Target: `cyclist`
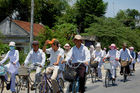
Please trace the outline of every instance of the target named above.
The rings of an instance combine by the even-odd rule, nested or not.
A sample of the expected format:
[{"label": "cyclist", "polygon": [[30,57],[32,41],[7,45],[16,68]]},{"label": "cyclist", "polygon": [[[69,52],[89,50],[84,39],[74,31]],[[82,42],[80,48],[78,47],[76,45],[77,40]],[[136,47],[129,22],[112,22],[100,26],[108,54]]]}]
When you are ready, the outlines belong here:
[{"label": "cyclist", "polygon": [[102,65],[103,52],[101,48],[101,44],[99,43],[97,43],[96,48],[92,55],[92,56],[94,60],[95,61],[99,62],[97,72],[98,70],[98,79],[102,79],[101,67]]},{"label": "cyclist", "polygon": [[66,57],[71,48],[71,47],[67,42],[64,46],[65,51],[64,52],[64,56]]},{"label": "cyclist", "polygon": [[[51,74],[52,72],[51,80],[55,82],[56,82],[56,77],[57,79],[59,69],[62,70],[63,70],[63,64],[62,66],[61,62],[64,58],[64,50],[63,49],[59,47],[59,41],[55,39],[50,40],[52,41],[48,40],[47,39],[44,45],[43,50],[43,51],[47,53],[48,54],[50,54],[50,59],[49,57],[50,63],[50,64],[48,68],[46,69],[46,73],[49,74]],[[46,46],[49,44],[51,44],[51,48],[46,49]]]},{"label": "cyclist", "polygon": [[137,58],[137,62],[140,63],[140,52],[138,52],[137,55],[138,55]]},{"label": "cyclist", "polygon": [[133,71],[135,71],[135,67],[136,59],[136,54],[134,50],[134,47],[129,47],[130,53],[133,58],[132,62],[130,66],[130,69]]},{"label": "cyclist", "polygon": [[[10,81],[11,82],[10,89],[12,92],[12,93],[16,93],[15,86],[15,76],[18,72],[18,69],[20,65],[19,62],[19,51],[17,50],[15,50],[15,42],[11,42],[9,43],[10,51],[9,50],[5,57],[1,62],[0,60],[0,64],[4,64],[2,63],[6,62],[6,61],[9,57],[10,60],[7,65],[4,66],[6,67],[8,71],[11,76]],[[7,74],[5,78],[8,79]]]},{"label": "cyclist", "polygon": [[116,68],[118,67],[119,63],[119,52],[116,48],[116,45],[115,44],[111,44],[109,48],[110,48],[110,49],[104,59],[108,58],[109,57],[111,64],[112,68],[111,71],[112,75],[112,79],[115,80],[116,74]]},{"label": "cyclist", "polygon": [[[123,47],[120,51],[120,58],[121,60],[132,61],[132,57],[130,53],[129,49],[125,48],[127,47],[127,44],[125,43],[123,43]],[[129,65],[124,68],[126,68],[126,72],[129,76],[130,73],[130,70]],[[123,75],[123,71],[124,67],[121,66],[121,69],[120,74]]]},{"label": "cyclist", "polygon": [[[30,62],[33,69],[36,69],[35,80],[36,81],[34,82],[39,82],[38,78],[39,78],[41,71],[42,67],[45,65],[45,61],[46,57],[44,52],[40,49],[39,48],[39,42],[37,41],[33,41],[32,45],[33,47],[33,48],[28,54],[24,62],[24,66],[27,66]],[[34,64],[36,63],[40,65],[36,68],[34,68]],[[35,88],[36,84],[34,83],[32,87]]]},{"label": "cyclist", "polygon": [[90,55],[92,55],[92,54],[95,50],[94,46],[92,45],[90,45],[89,52],[90,50]]},{"label": "cyclist", "polygon": [[84,93],[85,89],[85,83],[86,69],[86,64],[87,66],[90,61],[90,53],[87,47],[82,44],[82,39],[81,35],[75,35],[74,40],[75,46],[71,48],[71,49],[66,58],[65,61],[62,62],[62,63],[66,61],[66,62],[70,62],[68,61],[71,60],[73,61],[71,62],[74,66],[78,66],[80,63],[80,65],[76,70],[78,74],[79,80],[79,91],[80,93]]}]

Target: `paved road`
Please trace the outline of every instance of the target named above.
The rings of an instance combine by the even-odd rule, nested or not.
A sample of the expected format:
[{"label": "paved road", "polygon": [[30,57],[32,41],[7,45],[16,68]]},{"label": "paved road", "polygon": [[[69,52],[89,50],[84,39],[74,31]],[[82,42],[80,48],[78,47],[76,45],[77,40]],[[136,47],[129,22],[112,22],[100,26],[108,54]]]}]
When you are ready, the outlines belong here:
[{"label": "paved road", "polygon": [[123,77],[119,75],[118,75],[116,83],[118,85],[114,86],[111,86],[107,88],[104,87],[103,84],[104,86],[104,81],[102,82],[98,82],[94,84],[90,83],[88,83],[92,81],[87,81],[89,82],[85,85],[87,85],[87,89],[86,93],[140,93],[140,64],[137,64],[137,68],[135,74],[134,72],[134,76],[130,76],[128,77],[128,81],[124,83],[122,80]]},{"label": "paved road", "polygon": [[[105,81],[101,82],[97,82],[93,84],[94,83],[92,83],[90,78],[88,78],[86,85],[87,86],[86,93],[140,93],[140,64],[137,64],[136,67],[136,71],[134,75],[135,76],[132,76],[128,77],[128,80],[130,80],[124,83],[122,80],[123,77],[119,75],[119,70],[117,71],[118,73],[116,82],[116,86],[111,86],[107,88],[104,87],[104,82]],[[2,93],[11,93],[10,91],[4,90],[4,92]],[[21,91],[21,93],[26,93],[25,91]],[[104,75],[104,70],[102,70],[103,74],[104,77]],[[29,92],[32,93],[34,93],[34,91]],[[31,75],[34,76],[34,74]],[[67,88],[63,89],[66,90],[66,89]],[[103,77],[103,81],[104,79]]]}]

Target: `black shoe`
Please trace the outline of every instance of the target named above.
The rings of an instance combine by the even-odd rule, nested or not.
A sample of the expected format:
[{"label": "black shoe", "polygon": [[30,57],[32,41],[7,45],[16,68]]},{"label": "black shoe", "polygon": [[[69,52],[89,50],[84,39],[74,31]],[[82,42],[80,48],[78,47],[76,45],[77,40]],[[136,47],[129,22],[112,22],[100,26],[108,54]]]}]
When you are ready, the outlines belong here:
[{"label": "black shoe", "polygon": [[36,88],[35,82],[31,87],[31,90],[35,90]]},{"label": "black shoe", "polygon": [[123,73],[120,73],[120,75],[123,75]]},{"label": "black shoe", "polygon": [[72,83],[70,83],[69,88],[69,92],[72,92]]}]

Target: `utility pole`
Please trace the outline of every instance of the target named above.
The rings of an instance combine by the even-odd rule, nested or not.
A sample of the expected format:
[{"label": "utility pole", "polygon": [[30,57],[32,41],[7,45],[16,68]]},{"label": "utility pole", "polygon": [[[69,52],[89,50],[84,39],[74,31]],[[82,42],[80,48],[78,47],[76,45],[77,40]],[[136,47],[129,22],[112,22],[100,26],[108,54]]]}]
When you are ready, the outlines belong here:
[{"label": "utility pole", "polygon": [[31,0],[31,17],[30,30],[30,51],[32,48],[33,36],[33,30],[34,18],[34,0]]}]

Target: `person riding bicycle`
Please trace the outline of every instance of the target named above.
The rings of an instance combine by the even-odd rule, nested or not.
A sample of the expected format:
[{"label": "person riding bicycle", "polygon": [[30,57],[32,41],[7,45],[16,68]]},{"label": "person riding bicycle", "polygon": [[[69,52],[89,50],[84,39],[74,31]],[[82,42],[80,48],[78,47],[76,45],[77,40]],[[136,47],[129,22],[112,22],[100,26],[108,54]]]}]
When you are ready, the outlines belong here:
[{"label": "person riding bicycle", "polygon": [[[11,82],[10,89],[12,92],[12,93],[16,93],[15,86],[15,77],[18,72],[18,69],[20,65],[19,62],[19,51],[15,49],[15,42],[12,42],[12,40],[9,44],[10,49],[2,61],[0,61],[0,64],[4,64],[2,63],[6,62],[6,61],[9,57],[10,60],[7,65],[4,66],[7,68],[8,72],[11,76],[10,81]],[[5,78],[8,79],[7,75],[6,74]]]},{"label": "person riding bicycle", "polygon": [[133,58],[132,62],[130,66],[130,69],[133,71],[135,71],[135,67],[136,59],[136,54],[134,50],[134,47],[129,47],[130,53]]},{"label": "person riding bicycle", "polygon": [[110,49],[107,54],[104,58],[104,59],[109,58],[109,59],[111,63],[112,68],[111,71],[112,75],[112,79],[115,80],[116,76],[116,70],[115,72],[116,69],[119,65],[119,52],[116,48],[116,45],[115,44],[111,44],[109,48],[110,48]]},{"label": "person riding bicycle", "polygon": [[137,62],[140,63],[140,50],[137,54]]},{"label": "person riding bicycle", "polygon": [[87,47],[83,44],[82,43],[82,39],[81,35],[75,35],[74,40],[75,46],[71,48],[71,49],[66,58],[65,61],[64,61],[61,63],[65,62],[69,62],[70,59],[72,61],[70,62],[74,65],[72,66],[77,66],[80,65],[78,66],[80,67],[76,68],[77,74],[79,78],[79,91],[80,93],[84,93],[85,89],[85,83],[86,69],[86,65],[88,65],[90,61],[90,53]]},{"label": "person riding bicycle", "polygon": [[[123,47],[120,51],[120,60],[123,60],[131,62],[132,61],[132,57],[130,53],[129,49],[125,48],[127,47],[127,44],[125,43],[123,43]],[[130,72],[130,68],[128,64],[125,68],[126,70],[126,72],[129,76]],[[121,69],[120,74],[123,75],[123,71],[124,67],[121,66]]]},{"label": "person riding bicycle", "polygon": [[101,69],[102,63],[103,53],[101,48],[101,44],[99,43],[97,43],[96,48],[92,55],[92,56],[95,62],[96,60],[98,63],[98,69],[97,67],[98,74],[98,78],[101,79],[102,77]]},{"label": "person riding bicycle", "polygon": [[[32,45],[33,47],[33,48],[28,54],[24,62],[24,66],[27,66],[30,62],[33,69],[36,69],[35,80],[35,82],[40,82],[39,81],[38,78],[39,78],[42,68],[45,64],[46,57],[44,51],[43,53],[42,49],[39,49],[39,42],[37,41],[33,41]],[[39,66],[36,68],[34,68],[34,64],[37,63]],[[36,86],[34,82],[32,87],[35,87]]]},{"label": "person riding bicycle", "polygon": [[65,51],[64,52],[64,56],[66,57],[71,48],[71,47],[67,42],[64,46]]},{"label": "person riding bicycle", "polygon": [[[52,41],[48,40],[47,39],[44,45],[43,50],[43,51],[47,53],[48,54],[50,54],[50,59],[49,57],[50,65],[47,67],[46,72],[47,74],[51,74],[52,73],[51,79],[52,81],[56,81],[58,75],[58,71],[61,70],[63,70],[63,64],[62,66],[61,62],[64,58],[64,50],[63,49],[59,47],[59,41],[55,39],[52,39]],[[49,43],[51,46],[51,48],[46,49],[46,47]]]}]

